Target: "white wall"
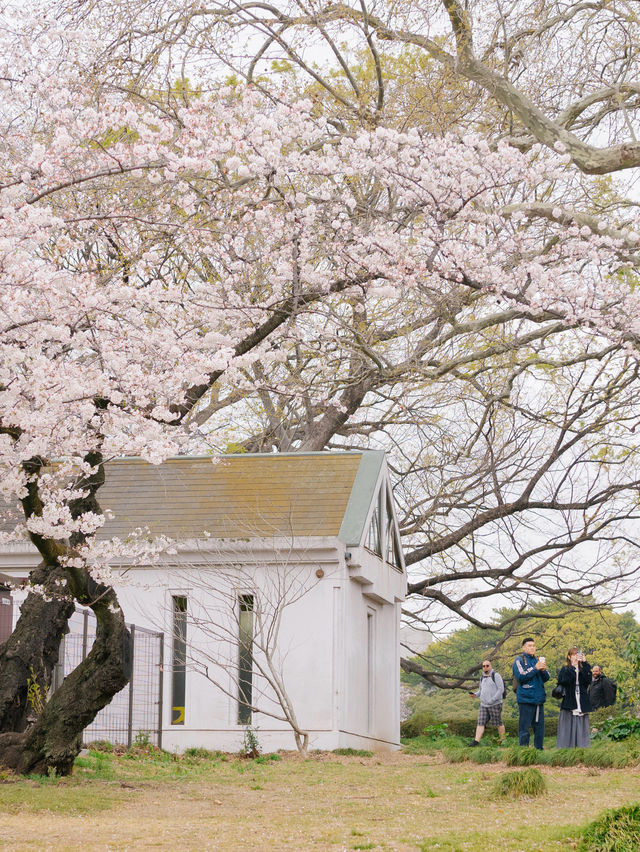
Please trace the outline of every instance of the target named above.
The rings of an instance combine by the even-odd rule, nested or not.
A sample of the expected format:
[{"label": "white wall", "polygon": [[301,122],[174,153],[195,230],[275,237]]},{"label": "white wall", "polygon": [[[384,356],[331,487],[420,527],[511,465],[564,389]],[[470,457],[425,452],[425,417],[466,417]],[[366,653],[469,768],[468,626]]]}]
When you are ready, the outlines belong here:
[{"label": "white wall", "polygon": [[[129,567],[117,591],[127,622],[165,633],[164,709],[163,748],[180,751],[192,746],[233,751],[240,749],[245,729],[237,720],[237,691],[232,670],[237,662],[237,625],[229,615],[238,593],[280,599],[281,606],[278,642],[274,657],[301,728],[310,733],[309,748],[328,749],[343,747],[382,749],[397,747],[399,740],[399,599],[404,591],[404,576],[364,551],[358,556],[375,582],[354,579],[344,560],[344,546],[335,540],[313,540],[282,558],[268,562],[269,548],[245,544],[241,559],[237,550],[204,557],[202,551],[181,550],[171,566]],[[172,595],[187,597],[189,618],[187,629],[191,660],[186,675],[185,725],[171,725],[172,685]],[[295,748],[289,723],[257,711],[251,720],[263,749]],[[256,672],[254,680],[254,700],[259,708],[282,714],[272,690]],[[2,570],[11,573],[10,560],[0,559]],[[232,567],[235,561],[252,567]]]},{"label": "white wall", "polygon": [[[302,565],[293,560],[289,565],[257,561],[251,568],[207,567],[186,564],[182,567],[141,569],[129,572],[129,583],[118,590],[127,620],[167,633],[165,652],[165,708],[164,747],[182,750],[192,745],[236,749],[241,743],[245,727],[237,723],[236,674],[238,624],[229,615],[238,594],[256,593],[254,598],[281,599],[279,635],[273,658],[301,728],[310,733],[309,748],[361,747],[386,748],[397,746],[399,734],[399,669],[398,638],[399,604],[366,598],[366,587],[350,579],[341,556],[342,548],[334,548],[332,562],[326,547],[317,560],[306,550]],[[185,725],[170,725],[172,644],[171,635],[171,595],[185,596],[189,602],[188,641],[192,658],[187,674]],[[264,748],[291,748],[295,746],[288,722],[257,711],[251,721]],[[261,709],[283,716],[273,691],[256,670],[254,676],[254,703]],[[260,644],[258,621],[262,613],[255,609],[256,644]],[[266,613],[266,629],[273,625],[274,609]],[[222,593],[211,588],[223,578]],[[256,649],[256,660],[264,665],[264,657]],[[319,568],[324,576],[315,576]]]}]

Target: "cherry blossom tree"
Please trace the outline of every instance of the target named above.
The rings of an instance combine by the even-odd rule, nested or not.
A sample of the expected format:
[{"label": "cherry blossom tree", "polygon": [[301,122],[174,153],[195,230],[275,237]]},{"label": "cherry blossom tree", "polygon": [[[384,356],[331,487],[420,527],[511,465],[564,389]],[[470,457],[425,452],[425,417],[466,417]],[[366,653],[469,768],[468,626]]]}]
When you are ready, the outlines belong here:
[{"label": "cherry blossom tree", "polygon": [[[568,578],[578,576],[577,589],[610,587],[604,598],[627,591],[636,560],[635,373],[634,336],[613,340],[584,333],[584,322],[601,329],[601,302],[590,319],[575,316],[577,331],[568,331],[566,321],[583,295],[576,286],[562,307],[543,302],[544,311],[531,312],[530,291],[520,291],[522,314],[510,303],[492,304],[481,291],[473,306],[463,300],[443,312],[437,302],[414,301],[405,315],[406,297],[384,303],[369,299],[349,316],[342,309],[330,315],[340,341],[334,345],[335,381],[317,382],[312,351],[300,351],[282,367],[280,386],[254,368],[246,382],[262,381],[258,394],[239,390],[212,399],[198,416],[224,422],[226,410],[238,421],[238,402],[246,416],[234,439],[246,449],[376,445],[393,450],[399,497],[406,507],[404,530],[409,562],[416,567],[410,590],[427,601],[424,616],[433,627],[435,607],[478,622],[473,602],[507,592],[520,608],[536,596],[552,595],[567,601]],[[501,139],[526,152],[538,143],[564,156],[563,178],[505,206],[538,236],[541,258],[555,241],[543,222],[623,239],[637,231],[637,203],[628,190],[640,159],[634,128],[639,104],[637,73],[638,18],[632,3],[495,2],[377,3],[235,3],[173,10],[154,3],[122,9],[117,0],[98,6],[88,1],[78,5],[79,13],[118,21],[106,48],[123,61],[136,80],[167,79],[178,63],[215,62],[259,86],[277,76],[292,79],[340,133],[352,136],[361,128],[418,126],[434,135],[473,129],[494,145]],[[634,288],[639,264],[635,243],[617,275]],[[532,544],[531,537],[543,517],[547,542]],[[487,555],[480,554],[481,541],[490,542]],[[589,178],[620,173],[623,179]],[[583,605],[584,596],[573,597],[571,605]],[[512,491],[515,480],[524,484],[520,493]],[[141,14],[146,26],[130,25]],[[541,405],[555,405],[554,418]]]},{"label": "cherry blossom tree", "polygon": [[[129,87],[86,61],[99,47],[86,30],[62,32],[54,21],[35,27],[25,11],[2,20],[0,223],[0,458],[5,542],[28,537],[42,557],[16,629],[0,653],[0,760],[20,771],[70,771],[84,728],[130,676],[128,634],[111,580],[111,566],[124,556],[149,561],[164,543],[103,540],[99,534],[104,518],[99,499],[106,460],[126,453],[158,464],[172,454],[211,447],[216,413],[250,398],[307,395],[315,428],[307,441],[290,429],[293,446],[327,446],[372,391],[382,395],[406,361],[433,370],[428,342],[436,340],[442,353],[458,345],[461,325],[478,332],[517,319],[529,328],[542,321],[595,334],[632,359],[638,329],[638,296],[627,282],[639,239],[633,227],[590,218],[554,200],[566,161],[565,152],[519,151],[505,141],[494,146],[473,135],[435,137],[418,129],[363,127],[348,133],[286,87],[222,84],[214,73],[162,87],[150,78]],[[76,601],[92,607],[98,622],[96,642],[86,660],[66,679],[34,724],[27,726],[26,691],[31,668],[47,686],[65,623]],[[402,334],[388,336],[361,319],[403,306]],[[361,369],[364,362],[380,361],[374,377]],[[550,202],[541,210],[530,203],[538,192]],[[463,523],[452,545],[468,540]],[[520,348],[534,344],[525,331]],[[369,327],[379,335],[368,347]]]},{"label": "cherry blossom tree", "polygon": [[[124,15],[145,14],[155,37],[154,50],[149,47],[144,28],[121,24],[114,32],[108,49],[125,55],[141,76],[149,72],[151,56],[207,53],[254,79],[275,60],[281,72],[291,63],[332,100],[347,121],[384,121],[388,112],[402,116],[402,108],[428,122],[445,113],[440,99],[457,99],[460,103],[447,105],[449,120],[480,124],[490,135],[500,135],[523,149],[537,142],[552,148],[561,142],[576,166],[586,174],[607,174],[640,166],[640,147],[634,131],[639,107],[638,52],[638,17],[633,0],[610,3],[565,3],[560,0],[518,0],[507,7],[496,0],[440,0],[431,4],[375,2],[314,2],[268,3],[249,0],[232,5],[214,3],[177,12],[156,4],[130,8]],[[409,64],[403,85],[414,91],[400,91],[396,88],[399,47]],[[77,4],[83,14],[97,11],[94,3]],[[119,3],[108,3],[112,21]]]}]

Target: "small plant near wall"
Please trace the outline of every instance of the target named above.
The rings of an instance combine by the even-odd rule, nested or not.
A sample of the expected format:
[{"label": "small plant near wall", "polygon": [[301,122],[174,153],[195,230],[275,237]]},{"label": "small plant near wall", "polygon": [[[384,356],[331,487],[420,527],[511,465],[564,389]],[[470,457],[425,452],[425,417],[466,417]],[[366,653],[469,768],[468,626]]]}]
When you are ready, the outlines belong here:
[{"label": "small plant near wall", "polygon": [[242,755],[248,758],[255,759],[260,755],[261,749],[256,730],[250,726],[247,726],[244,730],[243,740],[241,752]]},{"label": "small plant near wall", "polygon": [[133,748],[141,750],[148,750],[152,746],[150,736],[150,731],[140,731],[137,732],[133,742]]}]

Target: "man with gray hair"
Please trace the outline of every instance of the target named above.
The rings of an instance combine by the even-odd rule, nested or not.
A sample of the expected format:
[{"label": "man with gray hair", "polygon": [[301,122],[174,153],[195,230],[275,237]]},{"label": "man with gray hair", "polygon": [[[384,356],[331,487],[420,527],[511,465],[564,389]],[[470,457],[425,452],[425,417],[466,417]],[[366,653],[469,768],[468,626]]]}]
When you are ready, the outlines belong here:
[{"label": "man with gray hair", "polygon": [[482,662],[482,675],[477,692],[469,692],[469,694],[480,699],[480,705],[475,737],[470,746],[478,746],[483,735],[487,724],[491,724],[497,727],[500,740],[504,739],[506,731],[502,719],[502,704],[504,696],[504,681],[500,674],[493,670],[491,661],[487,659]]}]

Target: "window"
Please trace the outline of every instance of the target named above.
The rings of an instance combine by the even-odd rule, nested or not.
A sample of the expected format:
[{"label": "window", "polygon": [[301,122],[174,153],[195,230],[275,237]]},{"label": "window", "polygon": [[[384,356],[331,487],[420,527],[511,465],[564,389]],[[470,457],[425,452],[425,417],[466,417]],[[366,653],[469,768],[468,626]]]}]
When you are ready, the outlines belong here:
[{"label": "window", "polygon": [[247,725],[251,723],[252,713],[252,697],[253,657],[252,650],[253,638],[254,600],[253,595],[242,594],[238,597],[239,617],[239,646],[238,669],[238,724]]},{"label": "window", "polygon": [[400,556],[400,547],[397,534],[396,526],[395,526],[391,499],[391,495],[387,492],[387,522],[386,561],[391,565],[400,568],[402,564]]},{"label": "window", "polygon": [[172,684],[172,712],[171,725],[185,725],[186,654],[187,628],[187,598],[182,596],[172,596],[173,631]]},{"label": "window", "polygon": [[382,484],[377,496],[366,538],[365,544],[366,548],[381,557],[389,564],[401,570],[402,565],[401,552],[398,533],[394,520],[392,497],[390,490]]},{"label": "window", "polygon": [[375,612],[368,610],[367,615],[366,652],[367,680],[367,731],[372,734],[374,727],[375,693],[375,675],[376,671],[375,662]]},{"label": "window", "polygon": [[382,555],[381,544],[381,530],[380,507],[380,502],[377,498],[367,536],[366,547],[370,550],[379,555]]}]

